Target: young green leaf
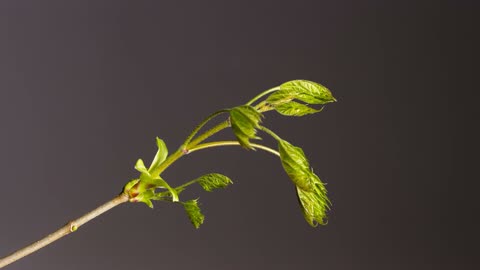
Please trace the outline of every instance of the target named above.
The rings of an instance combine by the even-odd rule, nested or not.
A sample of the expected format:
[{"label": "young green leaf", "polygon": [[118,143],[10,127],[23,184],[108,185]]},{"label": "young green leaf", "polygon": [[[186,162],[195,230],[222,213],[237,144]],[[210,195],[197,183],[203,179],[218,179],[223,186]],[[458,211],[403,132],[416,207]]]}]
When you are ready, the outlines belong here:
[{"label": "young green leaf", "polygon": [[298,147],[292,145],[284,140],[278,140],[278,146],[282,165],[287,174],[296,186],[303,190],[307,191],[311,191],[313,186],[313,174],[310,170],[310,166],[308,161],[302,149]]},{"label": "young green leaf", "polygon": [[161,164],[166,158],[168,154],[168,150],[166,145],[164,141],[157,137],[156,136],[156,141],[158,149],[158,150],[148,170],[150,172]]},{"label": "young green leaf", "polygon": [[302,116],[319,112],[324,108],[317,110],[300,103],[293,101],[291,101],[287,103],[280,104],[274,107],[274,109],[278,112],[283,115],[290,116]]},{"label": "young green leaf", "polygon": [[327,216],[326,211],[330,209],[331,204],[327,196],[327,191],[324,185],[316,175],[312,173],[314,175],[315,181],[314,187],[312,191],[306,191],[296,187],[297,194],[302,210],[305,219],[312,227],[316,227],[318,224],[325,225]]},{"label": "young green leaf", "polygon": [[201,212],[198,201],[198,199],[194,199],[196,200],[190,200],[182,203],[187,214],[191,222],[194,226],[197,230],[204,221],[204,216]]},{"label": "young green leaf", "polygon": [[200,177],[196,180],[202,187],[205,190],[210,192],[214,190],[215,189],[222,188],[226,188],[229,184],[233,184],[233,183],[230,178],[224,175],[216,173],[210,173],[212,174],[207,174]]},{"label": "young green leaf", "polygon": [[296,96],[298,94],[292,91],[284,90],[279,90],[273,93],[266,99],[267,103],[275,107],[276,106],[292,101]]},{"label": "young green leaf", "polygon": [[281,91],[285,91],[293,94],[294,98],[300,100],[309,104],[324,104],[336,101],[329,89],[322,85],[311,81],[303,80],[295,80],[284,83],[280,87]]},{"label": "young green leaf", "polygon": [[232,128],[236,137],[241,145],[245,148],[250,149],[254,149],[251,145],[249,139],[259,139],[256,135],[257,129],[261,121],[262,115],[261,113],[251,106],[243,105],[230,109],[230,119]]},{"label": "young green leaf", "polygon": [[336,101],[329,90],[325,87],[317,83],[305,80],[293,80],[285,83],[281,85],[279,90],[271,94],[266,100],[267,104],[268,104],[281,114],[289,116],[301,116],[320,112],[323,108],[318,110],[301,103],[296,102],[293,100],[298,100],[310,104],[324,104]]},{"label": "young green leaf", "polygon": [[135,165],[135,169],[140,172],[142,173],[149,174],[148,170],[147,169],[144,164],[143,160],[142,159],[138,159]]}]

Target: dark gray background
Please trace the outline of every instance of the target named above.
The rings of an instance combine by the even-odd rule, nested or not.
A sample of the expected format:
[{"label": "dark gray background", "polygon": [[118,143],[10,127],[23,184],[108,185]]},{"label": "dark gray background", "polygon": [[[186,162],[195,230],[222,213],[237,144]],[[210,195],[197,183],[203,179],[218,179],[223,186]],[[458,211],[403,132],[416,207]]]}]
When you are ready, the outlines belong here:
[{"label": "dark gray background", "polygon": [[196,124],[213,111],[243,103],[261,91],[292,79],[309,79],[329,86],[339,101],[317,115],[294,119],[268,113],[265,123],[288,140],[304,148],[319,176],[327,183],[333,205],[328,226],[311,229],[301,215],[292,186],[276,158],[265,153],[226,148],[199,152],[180,160],[163,175],[174,185],[209,172],[225,173],[236,182],[231,188],[209,194],[195,188],[186,197],[201,197],[206,220],[200,230],[194,230],[180,206],[157,203],[154,211],[141,204],[123,205],[82,227],[79,231],[14,264],[9,269],[433,269],[478,269],[478,246],[473,245],[478,239],[478,193],[471,183],[478,181],[473,140],[477,136],[468,127],[478,125],[474,99],[468,96],[479,89],[472,76],[478,76],[478,30],[474,20],[480,8],[474,1],[348,1],[0,1],[0,164],[1,168],[0,225],[0,255],[5,255],[37,239],[116,195],[127,181],[136,176],[133,166],[137,158],[151,159],[155,152],[154,136],[161,136],[173,152]]}]

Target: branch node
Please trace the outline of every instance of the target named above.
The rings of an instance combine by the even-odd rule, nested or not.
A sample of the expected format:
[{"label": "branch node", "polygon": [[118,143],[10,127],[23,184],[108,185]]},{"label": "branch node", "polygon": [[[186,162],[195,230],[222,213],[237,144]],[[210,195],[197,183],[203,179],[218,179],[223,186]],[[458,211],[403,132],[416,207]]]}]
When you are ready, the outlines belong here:
[{"label": "branch node", "polygon": [[78,228],[78,227],[75,222],[72,221],[68,223],[70,233],[71,232],[75,232]]}]

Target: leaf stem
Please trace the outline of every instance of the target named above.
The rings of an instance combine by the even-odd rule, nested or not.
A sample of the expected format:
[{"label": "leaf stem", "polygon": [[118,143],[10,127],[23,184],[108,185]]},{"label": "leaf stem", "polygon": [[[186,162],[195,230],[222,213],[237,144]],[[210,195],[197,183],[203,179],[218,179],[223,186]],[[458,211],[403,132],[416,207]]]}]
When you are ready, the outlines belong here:
[{"label": "leaf stem", "polygon": [[[217,141],[213,142],[210,142],[196,145],[196,146],[190,149],[189,153],[190,153],[204,149],[222,146],[240,146],[240,143],[237,141]],[[266,146],[258,144],[252,143],[251,144],[254,148],[263,150],[277,156],[280,156],[279,152]],[[179,186],[175,187],[175,189],[179,189],[181,190],[193,184],[197,183],[199,179],[196,179],[189,181]]]},{"label": "leaf stem", "polygon": [[198,182],[198,179],[194,179],[179,186],[175,187],[175,189],[182,189],[193,184]]},{"label": "leaf stem", "polygon": [[259,99],[264,96],[270,93],[275,91],[280,90],[280,86],[279,86],[272,88],[265,91],[259,94],[252,99],[244,105],[250,105],[252,104]]},{"label": "leaf stem", "polygon": [[[232,146],[239,145],[241,144],[237,141],[218,141],[214,142],[211,142],[200,144],[190,149],[190,153],[196,151],[208,148],[216,147],[221,146]],[[251,144],[254,148],[263,150],[273,154],[277,156],[280,156],[279,152],[269,147],[260,144],[252,143]]]},{"label": "leaf stem", "polygon": [[266,112],[275,109],[271,106],[264,100],[265,101],[262,101],[255,106],[255,107],[258,111],[264,113],[262,112]]},{"label": "leaf stem", "polygon": [[76,231],[79,227],[83,225],[89,221],[106,212],[119,205],[128,201],[128,194],[122,193],[113,199],[103,204],[95,209],[76,219],[67,223],[67,224],[56,231],[46,236],[40,240],[20,249],[9,255],[5,257],[0,259],[0,269],[32,253],[69,234]]},{"label": "leaf stem", "polygon": [[159,166],[152,170],[151,174],[154,178],[158,176],[167,168],[178,159],[185,154],[181,149],[180,149],[175,152],[167,157],[165,161],[160,164]]},{"label": "leaf stem", "polygon": [[282,139],[275,133],[271,130],[263,126],[260,126],[259,129],[265,132],[270,135],[275,139],[278,141],[282,141]]},{"label": "leaf stem", "polygon": [[[190,149],[189,153],[190,153],[204,149],[222,146],[240,146],[240,143],[237,141],[217,141],[213,142],[210,142],[196,145],[196,146]],[[266,146],[258,144],[252,143],[251,144],[254,148],[263,150],[277,156],[280,156],[279,152]],[[178,190],[182,190],[188,186],[189,186],[196,183],[200,180],[199,179],[195,179],[173,188]],[[168,192],[165,192],[166,195],[168,195]]]},{"label": "leaf stem", "polygon": [[231,124],[229,120],[227,120],[223,122],[212,128],[204,133],[188,144],[185,150],[188,150],[194,147],[208,138],[220,131],[231,126]]},{"label": "leaf stem", "polygon": [[[157,168],[151,172],[152,176],[158,176],[166,169],[177,160],[185,154],[190,152],[196,146],[213,135],[222,130],[231,126],[229,119],[215,126],[193,140],[192,139],[205,124],[212,119],[217,116],[223,113],[228,112],[228,110],[220,110],[220,111],[213,113],[200,123],[188,137],[178,150],[172,154],[161,164]],[[280,86],[278,86],[267,90],[261,93],[248,102],[246,105],[250,105],[257,100],[263,96],[280,89]]]},{"label": "leaf stem", "polygon": [[177,160],[184,155],[190,151],[189,149],[195,146],[216,133],[230,126],[230,122],[227,120],[215,126],[196,138],[185,146],[184,144],[175,152],[169,156],[167,158],[164,162],[159,165],[156,169],[152,170],[151,175],[155,177],[160,175],[160,174]]},{"label": "leaf stem", "polygon": [[183,144],[182,146],[184,147],[188,145],[193,138],[204,125],[211,120],[217,116],[223,113],[228,112],[229,111],[224,109],[216,112],[212,114],[205,119],[199,124],[197,126],[187,138]]}]

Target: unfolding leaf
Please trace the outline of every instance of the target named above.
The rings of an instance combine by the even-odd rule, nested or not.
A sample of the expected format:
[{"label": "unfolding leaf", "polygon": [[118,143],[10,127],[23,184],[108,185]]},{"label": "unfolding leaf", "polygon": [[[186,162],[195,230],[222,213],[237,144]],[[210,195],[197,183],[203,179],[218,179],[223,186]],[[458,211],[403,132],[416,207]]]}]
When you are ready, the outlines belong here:
[{"label": "unfolding leaf", "polygon": [[324,185],[316,175],[312,173],[315,179],[314,182],[314,187],[312,191],[306,191],[299,188],[298,186],[296,187],[297,195],[304,216],[306,220],[311,226],[316,227],[318,224],[325,225],[327,217],[326,211],[330,209],[331,204],[327,196],[327,191]]},{"label": "unfolding leaf", "polygon": [[249,139],[259,139],[256,135],[257,129],[261,121],[262,114],[252,107],[247,105],[243,105],[245,106],[240,106],[230,109],[230,117],[231,125],[235,135],[242,146],[248,149],[253,149],[250,143]]},{"label": "unfolding leaf", "polygon": [[149,174],[148,170],[147,169],[144,164],[143,160],[142,159],[138,159],[135,165],[135,169],[140,172],[142,173]]},{"label": "unfolding leaf", "polygon": [[155,185],[155,187],[160,187],[168,189],[168,190],[171,194],[172,198],[172,201],[175,202],[179,201],[179,199],[177,191],[173,188],[164,180],[161,177],[157,176],[159,177],[151,178],[145,178],[140,180],[142,180],[146,183],[151,183]]},{"label": "unfolding leaf", "polygon": [[218,188],[224,188],[233,183],[230,178],[224,175],[216,173],[210,173],[212,174],[207,174],[200,177],[196,180],[202,187],[203,189],[207,191],[211,191]]},{"label": "unfolding leaf", "polygon": [[300,103],[293,101],[289,101],[291,102],[281,104],[274,107],[276,111],[283,115],[290,116],[303,116],[307,114],[311,114],[316,113],[321,111],[323,109],[317,110]]},{"label": "unfolding leaf", "polygon": [[135,202],[142,202],[146,204],[147,204],[148,207],[153,208],[153,204],[151,201],[152,197],[156,196],[154,190],[151,190],[151,189],[144,192],[143,192],[136,197],[134,199]]},{"label": "unfolding leaf", "polygon": [[317,83],[305,80],[295,80],[284,83],[280,86],[280,90],[273,92],[266,100],[267,104],[268,104],[281,114],[289,116],[301,116],[318,112],[319,112],[323,109],[315,109],[301,103],[294,101],[295,100],[301,101],[308,104],[324,104],[336,101],[329,89]]},{"label": "unfolding leaf", "polygon": [[285,90],[278,90],[270,95],[266,100],[270,105],[274,106],[274,107],[291,101],[296,97],[297,93],[293,91]]},{"label": "unfolding leaf", "polygon": [[158,149],[158,150],[148,170],[150,172],[159,166],[166,158],[168,154],[168,150],[166,145],[164,141],[157,137],[156,138],[156,142]]},{"label": "unfolding leaf", "polygon": [[197,230],[204,221],[204,216],[201,212],[198,201],[198,199],[194,199],[196,200],[190,200],[182,203],[187,214],[191,222],[194,226]]},{"label": "unfolding leaf", "polygon": [[285,171],[292,181],[297,186],[303,190],[308,191],[312,190],[313,178],[309,163],[302,149],[298,147],[292,145],[284,140],[279,140],[278,143],[280,158]]},{"label": "unfolding leaf", "polygon": [[289,93],[296,99],[300,100],[309,104],[324,104],[336,101],[329,89],[322,85],[311,81],[303,80],[294,80],[285,83],[280,86],[280,91],[276,92],[284,91]]}]

